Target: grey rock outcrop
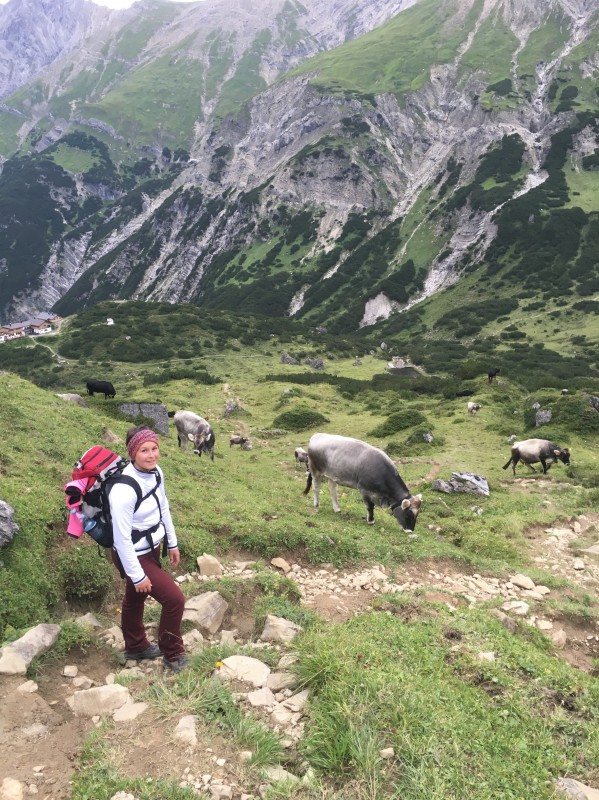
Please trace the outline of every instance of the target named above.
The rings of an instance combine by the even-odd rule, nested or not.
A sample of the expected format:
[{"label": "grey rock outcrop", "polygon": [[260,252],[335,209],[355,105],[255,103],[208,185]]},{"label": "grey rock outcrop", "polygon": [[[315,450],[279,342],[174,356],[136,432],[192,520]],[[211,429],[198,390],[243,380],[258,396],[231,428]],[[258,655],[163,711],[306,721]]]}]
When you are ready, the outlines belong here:
[{"label": "grey rock outcrop", "polygon": [[281,363],[295,366],[299,366],[300,362],[296,359],[292,357],[287,354],[283,354],[280,359]]},{"label": "grey rock outcrop", "polygon": [[0,500],[0,548],[10,543],[19,531],[19,526],[15,519],[15,511],[9,504],[2,500]]},{"label": "grey rock outcrop", "polygon": [[160,403],[123,403],[119,405],[119,410],[122,415],[134,419],[142,416],[152,420],[157,431],[167,436],[169,431],[168,414],[166,406]]},{"label": "grey rock outcrop", "polygon": [[431,489],[445,493],[472,493],[484,496],[489,496],[490,492],[486,477],[468,473],[457,473],[453,472],[448,482],[438,479],[434,480],[431,486]]},{"label": "grey rock outcrop", "polygon": [[246,413],[244,408],[235,400],[227,400],[223,413],[223,417],[229,417],[236,413],[240,413],[242,414]]},{"label": "grey rock outcrop", "polygon": [[552,413],[551,409],[541,409],[536,412],[535,417],[535,426],[539,427],[542,425],[550,423],[552,418]]},{"label": "grey rock outcrop", "polygon": [[42,69],[78,46],[82,39],[109,17],[105,9],[101,9],[90,3],[82,3],[77,0],[56,0],[44,3],[33,0],[21,0],[21,2],[0,6],[0,98],[4,98]]}]

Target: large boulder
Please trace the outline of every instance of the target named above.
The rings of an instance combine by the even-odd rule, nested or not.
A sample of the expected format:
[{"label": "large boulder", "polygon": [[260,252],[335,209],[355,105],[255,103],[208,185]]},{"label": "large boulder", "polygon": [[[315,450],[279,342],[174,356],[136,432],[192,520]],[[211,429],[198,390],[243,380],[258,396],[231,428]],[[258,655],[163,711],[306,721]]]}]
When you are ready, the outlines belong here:
[{"label": "large boulder", "polygon": [[56,641],[60,633],[60,625],[43,623],[36,626],[27,631],[23,636],[0,649],[0,674],[25,674],[32,660],[47,651]]},{"label": "large boulder", "polygon": [[269,667],[259,660],[251,657],[239,655],[234,655],[224,659],[220,668],[219,676],[223,678],[237,680],[251,684],[256,688],[261,688],[266,686],[271,671]]},{"label": "large boulder", "polygon": [[78,394],[74,393],[66,393],[60,394],[59,392],[56,396],[65,401],[78,405],[82,407],[87,407],[87,404],[82,396]]},{"label": "large boulder", "polygon": [[262,641],[271,641],[287,643],[291,642],[301,629],[298,625],[284,618],[277,617],[273,615],[267,615],[264,628],[260,637]]},{"label": "large boulder", "polygon": [[209,554],[203,553],[203,555],[197,557],[196,561],[201,575],[206,576],[219,576],[223,575],[224,570],[217,558]]},{"label": "large boulder", "polygon": [[218,592],[207,592],[190,598],[186,601],[183,619],[192,621],[194,624],[212,634],[216,633],[221,625],[229,605]]},{"label": "large boulder", "polygon": [[237,413],[246,414],[245,409],[235,400],[226,400],[225,409],[224,407],[223,415],[225,418]]},{"label": "large boulder", "polygon": [[9,504],[4,501],[0,500],[0,548],[10,543],[19,530],[19,527],[14,518],[15,513],[13,508]]},{"label": "large boulder", "polygon": [[434,480],[431,487],[434,490],[446,493],[472,493],[485,496],[489,496],[490,492],[487,480],[483,476],[467,473],[457,473],[453,472],[448,482],[438,479]]},{"label": "large boulder", "polygon": [[541,409],[536,412],[535,417],[535,426],[540,427],[541,425],[550,423],[552,418],[552,411],[549,409]]},{"label": "large boulder", "polygon": [[285,353],[285,354],[281,355],[280,359],[281,363],[290,365],[299,366],[300,362],[296,359],[292,357]]},{"label": "large boulder", "polygon": [[117,684],[111,684],[75,692],[72,699],[71,707],[76,716],[81,717],[87,717],[100,716],[112,713],[126,704],[132,702],[129,690],[124,686]]}]

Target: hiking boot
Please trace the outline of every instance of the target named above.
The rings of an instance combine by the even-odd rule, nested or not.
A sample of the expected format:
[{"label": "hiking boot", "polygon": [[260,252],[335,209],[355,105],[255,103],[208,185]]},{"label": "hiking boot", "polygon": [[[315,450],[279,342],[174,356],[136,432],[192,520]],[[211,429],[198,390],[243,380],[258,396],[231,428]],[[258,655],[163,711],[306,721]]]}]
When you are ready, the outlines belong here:
[{"label": "hiking boot", "polygon": [[188,658],[183,655],[175,659],[171,660],[166,659],[166,657],[163,658],[163,664],[165,668],[169,668],[172,672],[176,673],[180,672],[185,669],[188,665]]},{"label": "hiking boot", "polygon": [[151,644],[141,652],[131,653],[125,651],[124,655],[127,660],[135,660],[135,661],[156,659],[161,656],[161,652],[157,644]]}]

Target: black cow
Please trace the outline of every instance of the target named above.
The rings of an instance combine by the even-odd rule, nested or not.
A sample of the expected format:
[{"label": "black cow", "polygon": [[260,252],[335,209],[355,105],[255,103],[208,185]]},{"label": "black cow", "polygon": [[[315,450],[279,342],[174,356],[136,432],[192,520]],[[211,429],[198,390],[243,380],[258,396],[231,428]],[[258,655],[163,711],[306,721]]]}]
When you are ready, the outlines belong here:
[{"label": "black cow", "polygon": [[114,398],[116,394],[116,390],[114,388],[112,383],[108,381],[96,380],[91,380],[86,382],[86,386],[88,395],[93,396],[96,392],[104,395],[105,399],[109,398]]},{"label": "black cow", "polygon": [[491,383],[497,376],[500,372],[500,368],[493,368],[488,371],[488,382]]}]

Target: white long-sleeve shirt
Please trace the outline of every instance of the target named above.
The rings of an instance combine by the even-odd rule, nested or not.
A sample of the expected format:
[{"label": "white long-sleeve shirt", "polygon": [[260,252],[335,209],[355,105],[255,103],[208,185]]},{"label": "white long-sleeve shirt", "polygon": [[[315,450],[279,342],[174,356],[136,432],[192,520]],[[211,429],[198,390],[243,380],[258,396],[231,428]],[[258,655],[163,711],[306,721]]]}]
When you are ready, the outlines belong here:
[{"label": "white long-sleeve shirt", "polygon": [[[177,539],[164,486],[164,477],[161,469],[157,465],[156,470],[161,477],[160,485],[155,494],[145,499],[134,514],[135,504],[137,497],[134,489],[126,484],[116,483],[110,491],[109,499],[113,528],[114,548],[117,552],[124,571],[134,584],[142,582],[146,576],[137,557],[151,551],[148,541],[144,535],[135,545],[132,541],[132,530],[144,531],[151,528],[159,522],[162,513],[162,522],[152,536],[154,547],[161,543],[166,533],[169,550],[177,548]],[[155,472],[141,472],[130,463],[123,469],[123,474],[130,476],[138,482],[143,496],[149,493],[156,485],[157,477]],[[160,504],[159,510],[157,498]]]}]

